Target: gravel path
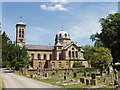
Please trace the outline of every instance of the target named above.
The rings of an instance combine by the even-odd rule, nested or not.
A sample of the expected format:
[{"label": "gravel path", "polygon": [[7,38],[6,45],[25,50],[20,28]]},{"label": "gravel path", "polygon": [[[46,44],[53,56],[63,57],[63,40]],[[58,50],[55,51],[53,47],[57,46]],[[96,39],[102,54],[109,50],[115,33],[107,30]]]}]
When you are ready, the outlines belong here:
[{"label": "gravel path", "polygon": [[2,73],[2,76],[4,80],[6,87],[7,88],[60,88],[60,87],[52,85],[51,84],[45,83],[31,79],[30,79],[26,77],[22,76],[12,73]]}]

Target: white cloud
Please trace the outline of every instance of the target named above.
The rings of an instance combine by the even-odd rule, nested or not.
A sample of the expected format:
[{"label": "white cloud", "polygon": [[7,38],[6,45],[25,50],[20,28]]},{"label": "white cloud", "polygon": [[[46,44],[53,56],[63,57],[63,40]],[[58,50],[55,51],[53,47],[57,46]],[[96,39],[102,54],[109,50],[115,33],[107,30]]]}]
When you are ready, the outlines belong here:
[{"label": "white cloud", "polygon": [[56,3],[67,4],[68,2],[68,0],[51,0],[51,2]]},{"label": "white cloud", "polygon": [[43,4],[44,5],[40,5],[40,9],[41,8],[45,10],[53,11],[57,10],[62,11],[67,11],[67,7],[66,9],[63,5],[59,4],[54,5],[56,6],[47,6]]}]

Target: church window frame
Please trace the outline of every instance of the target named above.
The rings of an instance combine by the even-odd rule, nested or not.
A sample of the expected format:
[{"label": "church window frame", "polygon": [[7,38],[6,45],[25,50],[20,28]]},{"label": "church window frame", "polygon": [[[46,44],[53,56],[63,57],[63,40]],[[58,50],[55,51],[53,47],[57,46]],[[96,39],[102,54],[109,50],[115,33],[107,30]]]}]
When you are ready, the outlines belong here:
[{"label": "church window frame", "polygon": [[72,58],[74,58],[74,51],[72,51]]},{"label": "church window frame", "polygon": [[71,58],[71,51],[69,51],[69,52],[68,55],[69,53],[69,58]]},{"label": "church window frame", "polygon": [[19,29],[19,37],[21,37],[21,29]]},{"label": "church window frame", "polygon": [[50,59],[51,61],[52,59],[52,55],[51,53],[49,57]]},{"label": "church window frame", "polygon": [[39,62],[38,68],[42,68],[42,62]]},{"label": "church window frame", "polygon": [[47,59],[47,55],[45,53],[44,55],[44,60],[46,60]]},{"label": "church window frame", "polygon": [[39,53],[37,56],[38,60],[42,59],[41,58]]},{"label": "church window frame", "polygon": [[31,59],[34,60],[34,53],[31,54]]},{"label": "church window frame", "polygon": [[62,34],[60,32],[59,37],[62,37]]},{"label": "church window frame", "polygon": [[78,51],[76,51],[76,58],[78,58]]},{"label": "church window frame", "polygon": [[65,32],[65,37],[67,37],[67,34]]},{"label": "church window frame", "polygon": [[22,28],[22,38],[24,38],[24,32]]},{"label": "church window frame", "polygon": [[59,53],[59,60],[63,59],[62,58],[61,53]]}]

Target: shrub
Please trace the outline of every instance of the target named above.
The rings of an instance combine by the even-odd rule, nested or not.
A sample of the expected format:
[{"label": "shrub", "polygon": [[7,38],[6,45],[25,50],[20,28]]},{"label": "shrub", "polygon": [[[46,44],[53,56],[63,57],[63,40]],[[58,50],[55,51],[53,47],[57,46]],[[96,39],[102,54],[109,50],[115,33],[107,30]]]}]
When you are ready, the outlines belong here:
[{"label": "shrub", "polygon": [[80,62],[74,62],[73,67],[74,68],[86,67]]},{"label": "shrub", "polygon": [[77,73],[82,72],[92,72],[96,70],[96,69],[92,67],[93,68],[84,68],[80,70],[77,71]]}]

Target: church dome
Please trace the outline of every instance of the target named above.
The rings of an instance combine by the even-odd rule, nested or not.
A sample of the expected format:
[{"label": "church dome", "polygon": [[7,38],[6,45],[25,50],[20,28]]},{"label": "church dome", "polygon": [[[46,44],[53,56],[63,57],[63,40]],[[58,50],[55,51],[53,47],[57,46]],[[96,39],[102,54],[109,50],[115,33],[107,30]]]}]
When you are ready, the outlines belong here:
[{"label": "church dome", "polygon": [[57,38],[62,39],[62,38],[69,39],[70,39],[70,35],[65,31],[63,30],[61,30],[56,34]]}]

